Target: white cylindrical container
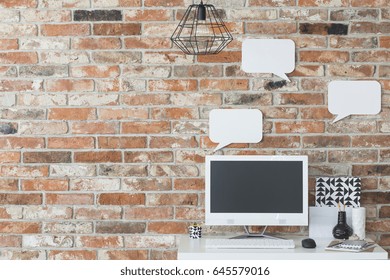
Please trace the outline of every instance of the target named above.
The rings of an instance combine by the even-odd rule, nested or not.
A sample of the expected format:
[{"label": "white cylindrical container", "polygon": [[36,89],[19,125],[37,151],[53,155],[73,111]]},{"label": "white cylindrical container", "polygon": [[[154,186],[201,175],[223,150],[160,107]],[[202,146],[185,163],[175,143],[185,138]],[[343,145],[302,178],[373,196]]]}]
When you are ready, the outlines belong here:
[{"label": "white cylindrical container", "polygon": [[357,235],[359,238],[360,239],[365,239],[365,234],[366,214],[366,208],[362,207],[357,207],[359,208],[352,208],[352,223],[353,233]]}]

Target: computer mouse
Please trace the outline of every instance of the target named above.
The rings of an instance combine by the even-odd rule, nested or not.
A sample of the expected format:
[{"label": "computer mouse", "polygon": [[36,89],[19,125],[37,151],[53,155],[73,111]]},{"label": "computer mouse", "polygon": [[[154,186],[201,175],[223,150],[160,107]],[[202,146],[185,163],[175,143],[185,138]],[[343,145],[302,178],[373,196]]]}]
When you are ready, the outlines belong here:
[{"label": "computer mouse", "polygon": [[308,239],[303,239],[302,242],[302,247],[305,248],[315,248],[316,246],[316,242],[312,239],[310,238],[306,238]]}]

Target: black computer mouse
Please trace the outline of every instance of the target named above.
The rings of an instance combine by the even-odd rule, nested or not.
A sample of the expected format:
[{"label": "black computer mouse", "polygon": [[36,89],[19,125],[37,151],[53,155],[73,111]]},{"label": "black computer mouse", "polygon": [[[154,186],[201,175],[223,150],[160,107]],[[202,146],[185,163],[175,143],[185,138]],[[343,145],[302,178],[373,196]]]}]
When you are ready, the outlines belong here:
[{"label": "black computer mouse", "polygon": [[302,247],[305,248],[315,248],[316,246],[316,242],[312,239],[310,238],[306,238],[308,239],[303,239],[302,242]]}]

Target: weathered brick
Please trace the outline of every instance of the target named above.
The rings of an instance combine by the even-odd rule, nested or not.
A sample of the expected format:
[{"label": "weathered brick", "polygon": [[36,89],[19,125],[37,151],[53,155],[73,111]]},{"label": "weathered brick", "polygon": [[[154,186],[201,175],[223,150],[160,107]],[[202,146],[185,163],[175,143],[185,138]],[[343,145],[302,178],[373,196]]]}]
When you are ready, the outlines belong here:
[{"label": "weathered brick", "polygon": [[305,20],[315,21],[316,20],[327,20],[328,18],[328,11],[325,9],[310,9],[290,8],[284,8],[279,10],[279,17],[283,19]]},{"label": "weathered brick", "polygon": [[293,0],[249,0],[249,6],[264,6],[268,7],[269,6],[274,7],[272,6],[279,7],[289,6],[293,6],[295,5],[295,1]]},{"label": "weathered brick", "polygon": [[330,76],[361,77],[372,77],[374,74],[375,70],[375,66],[369,65],[329,65],[328,67],[328,71]]},{"label": "weathered brick", "polygon": [[17,191],[18,189],[18,180],[14,179],[0,179],[0,191]]},{"label": "weathered brick", "polygon": [[149,78],[157,78],[159,77],[164,78],[168,78],[171,74],[171,68],[166,66],[125,66],[122,72],[125,77]]},{"label": "weathered brick", "polygon": [[170,133],[171,130],[169,121],[155,121],[153,122],[126,122],[122,123],[122,133],[127,134],[151,134]]},{"label": "weathered brick", "polygon": [[192,221],[197,220],[204,220],[205,218],[205,212],[204,210],[191,207],[177,207],[176,210],[175,218],[179,220],[188,220]]},{"label": "weathered brick", "polygon": [[72,129],[73,134],[114,134],[118,133],[119,129],[119,123],[113,122],[73,122],[71,126],[71,131]]},{"label": "weathered brick", "polygon": [[330,37],[330,47],[335,48],[374,48],[378,47],[378,39],[375,37],[366,37],[362,38],[358,37],[351,37],[334,36]]},{"label": "weathered brick", "polygon": [[18,163],[20,162],[21,154],[18,152],[0,152],[0,163]]},{"label": "weathered brick", "polygon": [[74,211],[74,215],[75,219],[80,220],[116,220],[121,218],[121,207],[117,206],[104,206],[100,207],[76,207]]},{"label": "weathered brick", "polygon": [[187,233],[188,229],[188,223],[184,222],[178,222],[173,221],[169,222],[151,222],[149,223],[147,231],[152,233],[165,234],[183,234]]},{"label": "weathered brick", "polygon": [[96,167],[91,165],[66,165],[62,164],[62,165],[51,164],[50,167],[50,173],[51,177],[81,177],[79,176],[85,177],[96,176]]},{"label": "weathered brick", "polygon": [[301,34],[306,34],[327,35],[348,35],[348,25],[344,24],[339,24],[333,23],[329,24],[325,23],[300,23],[299,26],[299,30]]},{"label": "weathered brick", "polygon": [[1,39],[0,42],[0,49],[3,50],[17,50],[19,47],[19,43],[17,39]]},{"label": "weathered brick", "polygon": [[150,138],[150,142],[149,144],[150,148],[194,148],[198,147],[198,143],[195,137],[193,137],[187,136],[183,137],[182,137],[160,136],[162,137],[152,137]]},{"label": "weathered brick", "polygon": [[[163,51],[155,52],[150,52],[146,51],[143,56],[142,59],[144,63],[153,64],[170,64],[174,63],[179,64],[193,64],[194,60],[194,57],[192,56],[187,55],[182,52]],[[200,62],[201,57],[197,58]]]},{"label": "weathered brick", "polygon": [[336,162],[341,163],[345,162],[368,163],[377,162],[378,158],[378,154],[376,150],[342,150],[340,151],[329,151],[328,154],[328,161],[331,162]]},{"label": "weathered brick", "polygon": [[137,234],[144,233],[146,228],[146,224],[141,222],[117,222],[113,221],[107,222],[103,221],[105,222],[97,222],[96,225],[96,233],[109,234]]},{"label": "weathered brick", "polygon": [[38,3],[37,2],[39,1],[35,0],[11,0],[9,1],[3,1],[0,3],[0,7],[3,8],[23,8],[36,8]]},{"label": "weathered brick", "polygon": [[296,33],[297,31],[297,26],[295,22],[276,22],[252,23],[250,22],[246,24],[246,33],[249,34],[289,34]]},{"label": "weathered brick", "polygon": [[46,81],[46,90],[52,92],[79,92],[92,91],[94,88],[94,84],[93,80],[69,80],[61,79],[59,80],[50,80]]},{"label": "weathered brick", "polygon": [[390,207],[388,206],[382,206],[380,209],[379,213],[379,217],[382,218],[389,218],[390,216]]},{"label": "weathered brick", "polygon": [[182,108],[178,107],[180,108],[154,108],[151,110],[151,114],[153,119],[159,119],[157,120],[165,119],[169,120],[176,119],[195,119],[199,117],[198,109],[194,108]]},{"label": "weathered brick", "polygon": [[95,251],[81,250],[71,250],[67,251],[59,250],[52,250],[48,252],[48,257],[46,257],[50,260],[96,260],[97,258],[97,252]]},{"label": "weathered brick", "polygon": [[0,204],[6,204],[27,205],[33,205],[42,204],[42,195],[40,194],[20,194],[6,193],[2,193],[4,194],[0,194]]},{"label": "weathered brick", "polygon": [[344,51],[300,51],[299,55],[301,60],[302,61],[306,62],[310,62],[335,63],[344,63],[348,61],[349,61],[349,53]]},{"label": "weathered brick", "polygon": [[93,27],[93,33],[94,35],[103,36],[107,36],[120,35],[120,36],[127,35],[125,36],[134,35],[141,35],[141,24],[137,23],[100,23],[98,24],[94,24]]},{"label": "weathered brick", "polygon": [[316,121],[318,122],[305,121],[301,121],[303,122],[276,122],[275,125],[275,129],[276,133],[320,133],[324,132],[325,127],[324,122]]},{"label": "weathered brick", "polygon": [[98,148],[105,149],[129,149],[142,148],[146,148],[147,138],[145,137],[98,137]]},{"label": "weathered brick", "polygon": [[23,155],[23,159],[24,163],[67,163],[71,162],[71,152],[24,152]]},{"label": "weathered brick", "polygon": [[69,184],[67,179],[24,179],[26,180],[22,180],[21,185],[22,190],[27,191],[67,191],[68,189]]},{"label": "weathered brick", "polygon": [[104,176],[108,176],[113,177],[111,176],[130,177],[142,177],[147,176],[147,169],[145,165],[109,165],[105,164],[107,165],[100,165],[99,168],[99,175]]},{"label": "weathered brick", "polygon": [[71,179],[70,182],[70,190],[73,191],[110,191],[119,190],[120,188],[120,179],[113,178],[109,179],[106,179],[101,178],[97,179]]},{"label": "weathered brick", "polygon": [[240,51],[223,51],[218,54],[214,55],[201,56],[197,57],[198,62],[205,63],[237,63],[241,61],[242,55]]},{"label": "weathered brick", "polygon": [[76,21],[122,21],[123,18],[121,10],[76,10],[73,13],[73,20]]},{"label": "weathered brick", "polygon": [[63,122],[57,122],[53,121],[49,122],[40,121],[42,122],[34,121],[28,121],[30,122],[25,122],[21,123],[19,129],[19,133],[23,135],[40,135],[61,134],[66,134],[68,131],[68,127],[67,123]]},{"label": "weathered brick", "polygon": [[46,254],[44,250],[27,250],[29,249],[17,250],[13,249],[11,250],[2,250],[0,253],[0,257],[1,259],[10,260],[42,260],[46,259]]},{"label": "weathered brick", "polygon": [[174,189],[177,190],[204,190],[205,186],[205,184],[204,179],[196,178],[176,178],[174,181]]},{"label": "weathered brick", "polygon": [[0,236],[0,246],[4,248],[7,247],[21,247],[22,245],[22,240],[21,236],[18,236],[13,235],[9,236]]},{"label": "weathered brick", "polygon": [[245,105],[260,106],[264,106],[271,105],[272,103],[272,94],[268,93],[263,93],[259,94],[259,93],[254,94],[246,93],[239,93],[233,92],[235,93],[226,93],[224,94],[223,103],[226,105]]},{"label": "weathered brick", "polygon": [[81,236],[75,238],[75,245],[76,247],[89,248],[119,248],[124,246],[123,238],[118,236]]},{"label": "weathered brick", "polygon": [[75,49],[85,50],[104,49],[119,49],[121,46],[121,42],[119,38],[113,38],[110,37],[106,38],[73,38],[72,41],[72,48]]},{"label": "weathered brick", "polygon": [[10,219],[15,220],[24,218],[23,217],[23,210],[22,206],[14,206],[16,205],[8,206],[10,205],[4,207],[0,207],[0,219]]},{"label": "weathered brick", "polygon": [[19,75],[22,77],[43,77],[41,76],[50,77],[67,77],[68,75],[68,67],[66,66],[21,66],[19,69]]},{"label": "weathered brick", "polygon": [[[42,91],[43,80],[36,80],[32,81],[26,80],[21,80],[16,82],[13,80],[0,80],[0,92],[6,92],[10,91],[10,92],[14,91],[23,92]],[[0,59],[1,61],[1,56]]]},{"label": "weathered brick", "polygon": [[99,250],[98,253],[98,259],[103,260],[147,260],[148,258],[148,250]]},{"label": "weathered brick", "polygon": [[345,7],[349,5],[349,0],[298,0],[298,5],[301,6],[313,6],[328,7],[332,7],[336,6],[337,7],[342,6],[340,7]]},{"label": "weathered brick", "polygon": [[359,9],[355,10],[351,9],[343,9],[339,10],[334,10],[330,12],[330,20],[335,21],[341,21],[360,20],[377,20],[379,17],[379,11],[376,9]]},{"label": "weathered brick", "polygon": [[148,194],[147,196],[148,206],[152,206],[171,205],[197,205],[198,203],[198,198],[197,194],[187,194],[173,193],[171,194]]},{"label": "weathered brick", "polygon": [[82,78],[87,78],[91,77],[96,78],[114,78],[119,76],[119,67],[117,66],[94,66],[91,65],[87,66],[78,66],[70,67],[70,75],[71,77]]},{"label": "weathered brick", "polygon": [[36,220],[49,219],[70,219],[72,216],[72,208],[68,207],[61,207],[55,206],[57,207],[45,206],[27,206],[29,207],[24,207],[23,212],[24,219]]},{"label": "weathered brick", "polygon": [[388,136],[386,135],[377,135],[375,136],[369,135],[365,136],[353,136],[352,139],[352,146],[355,147],[389,147],[390,145],[390,140]]},{"label": "weathered brick", "polygon": [[195,177],[199,175],[199,171],[197,167],[192,165],[154,165],[150,167],[150,175],[156,177]]},{"label": "weathered brick", "polygon": [[301,108],[300,113],[301,111],[301,118],[304,119],[317,119],[315,120],[322,119],[330,119],[334,118],[334,115],[330,113],[327,107],[316,107],[312,108]]},{"label": "weathered brick", "polygon": [[36,36],[38,31],[37,26],[34,24],[14,24],[0,23],[0,36],[10,37],[10,36],[14,37],[15,36]]},{"label": "weathered brick", "polygon": [[47,204],[66,205],[83,205],[87,204],[88,205],[93,204],[93,194],[59,194],[47,193],[46,196],[46,202]]},{"label": "weathered brick", "polygon": [[1,123],[0,126],[0,134],[5,135],[16,134],[18,130],[17,128],[17,124],[13,123]]},{"label": "weathered brick", "polygon": [[368,34],[372,33],[379,34],[388,34],[390,30],[390,23],[386,22],[377,23],[371,22],[352,22],[351,27],[351,34],[356,33],[360,34],[361,33]]},{"label": "weathered brick", "polygon": [[332,136],[327,136],[321,135],[323,136],[304,136],[302,142],[303,140],[303,147],[308,148],[324,148],[329,147],[333,148],[342,147],[349,147],[351,142],[351,140],[349,136],[340,136],[336,135]]},{"label": "weathered brick", "polygon": [[360,176],[390,176],[390,165],[382,164],[378,165],[353,165],[352,172],[353,175]]},{"label": "weathered brick", "polygon": [[149,236],[126,236],[124,239],[125,247],[132,248],[163,248],[163,249],[175,247],[176,246],[175,237],[173,236],[153,236],[147,235]]},{"label": "weathered brick", "polygon": [[72,237],[68,236],[55,236],[33,235],[26,235],[24,236],[23,237],[23,246],[26,247],[72,247],[73,243],[73,241]]},{"label": "weathered brick", "polygon": [[93,226],[92,222],[71,222],[65,221],[67,222],[50,222],[44,223],[43,228],[43,233],[58,234],[89,234],[93,232]]},{"label": "weathered brick", "polygon": [[390,61],[390,51],[386,50],[382,50],[374,51],[376,50],[372,51],[368,51],[354,52],[352,54],[352,61],[357,62],[364,62],[368,61],[373,62],[386,62]]},{"label": "weathered brick", "polygon": [[195,80],[150,80],[148,83],[148,87],[150,91],[169,91],[167,92],[176,91],[195,91],[197,88],[197,81]]},{"label": "weathered brick", "polygon": [[167,178],[125,178],[122,183],[122,189],[128,191],[140,191],[138,192],[147,191],[162,191],[171,190],[172,188],[172,183],[171,179]]},{"label": "weathered brick", "polygon": [[97,151],[91,152],[75,152],[74,155],[74,162],[87,162],[91,163],[100,162],[120,162],[122,161],[122,157],[121,152],[117,151]]},{"label": "weathered brick", "polygon": [[20,149],[24,148],[33,149],[39,149],[44,147],[44,138],[26,137],[1,137],[0,140],[0,148],[3,149]]},{"label": "weathered brick", "polygon": [[96,119],[96,114],[95,109],[89,108],[50,108],[48,114],[48,118],[52,120],[87,120]]},{"label": "weathered brick", "polygon": [[48,166],[42,166],[38,165],[30,166],[21,166],[9,165],[5,166],[5,165],[0,167],[0,176],[9,177],[47,177],[48,175]]},{"label": "weathered brick", "polygon": [[154,163],[167,162],[173,162],[173,153],[170,151],[162,151],[160,152],[125,152],[125,162],[133,163],[138,162],[145,162],[143,163],[150,162]]},{"label": "weathered brick", "polygon": [[160,220],[173,219],[174,214],[173,207],[164,207],[161,206],[157,207],[126,207],[124,211],[124,219],[133,220]]},{"label": "weathered brick", "polygon": [[137,63],[141,62],[141,53],[139,52],[127,51],[117,51],[113,52],[101,51],[97,51],[92,54],[92,58],[94,62],[98,63],[107,64],[120,64]]},{"label": "weathered brick", "polygon": [[62,24],[58,25],[54,24],[44,24],[42,25],[41,26],[41,34],[44,36],[83,36],[90,35],[90,28],[89,24]]},{"label": "weathered brick", "polygon": [[166,38],[155,38],[151,37],[147,36],[149,37],[144,37],[140,38],[134,37],[125,38],[124,40],[125,48],[130,49],[166,49],[170,48],[171,44],[171,43],[170,39]]},{"label": "weathered brick", "polygon": [[215,80],[208,79],[204,80],[201,80],[200,84],[200,88],[201,90],[214,91],[231,91],[248,90],[249,88],[249,81],[244,79],[237,79],[219,80]]},{"label": "weathered brick", "polygon": [[169,10],[153,10],[147,9],[149,10],[126,10],[124,14],[124,19],[127,21],[166,21],[171,19],[172,17],[172,12]]},{"label": "weathered brick", "polygon": [[98,196],[98,203],[101,205],[144,205],[145,203],[145,195],[143,194],[137,194],[117,193],[103,193]]},{"label": "weathered brick", "polygon": [[41,224],[36,222],[14,222],[0,221],[0,233],[7,234],[29,234],[40,233],[41,229]]},{"label": "weathered brick", "polygon": [[[75,63],[76,64],[89,63],[90,59],[89,60],[89,56],[86,52],[78,51],[46,51],[42,51],[40,57],[41,58],[40,62],[44,64],[56,64],[60,63],[65,64]],[[67,82],[63,80],[58,83],[65,83]]]},{"label": "weathered brick", "polygon": [[377,131],[377,125],[375,120],[360,121],[356,121],[350,120],[351,121],[337,122],[327,127],[327,131],[331,133],[376,133]]},{"label": "weathered brick", "polygon": [[40,37],[39,39],[31,38],[21,38],[20,41],[20,49],[23,50],[41,50],[62,49],[64,50],[69,49],[70,44],[69,43],[69,39],[63,38],[42,38]]},{"label": "weathered brick", "polygon": [[51,137],[47,140],[48,142],[47,147],[53,149],[88,149],[94,148],[94,138],[92,137],[54,137],[56,138]]},{"label": "weathered brick", "polygon": [[150,259],[153,260],[177,260],[177,250],[151,250],[150,255]]}]

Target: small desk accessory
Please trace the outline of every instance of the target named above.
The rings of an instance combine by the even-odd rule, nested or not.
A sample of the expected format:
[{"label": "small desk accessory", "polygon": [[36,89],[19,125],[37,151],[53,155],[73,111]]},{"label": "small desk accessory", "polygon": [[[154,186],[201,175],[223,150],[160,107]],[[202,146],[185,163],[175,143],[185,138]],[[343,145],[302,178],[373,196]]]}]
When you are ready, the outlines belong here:
[{"label": "small desk accessory", "polygon": [[365,233],[366,213],[366,209],[363,207],[359,207],[357,208],[353,208],[352,211],[352,226],[354,234],[356,234],[361,240],[365,239]]},{"label": "small desk accessory", "polygon": [[370,242],[362,240],[349,240],[345,241],[333,240],[325,249],[325,250],[334,251],[355,252],[363,252],[375,247],[376,245],[374,242]]},{"label": "small desk accessory", "polygon": [[202,236],[202,227],[196,223],[188,227],[189,233],[189,237],[192,239],[200,239]]},{"label": "small desk accessory", "polygon": [[333,237],[337,239],[347,239],[353,234],[353,230],[352,229],[347,223],[346,219],[345,204],[342,211],[340,207],[340,203],[338,203],[338,210],[339,208],[337,224],[334,227],[332,231]]}]

